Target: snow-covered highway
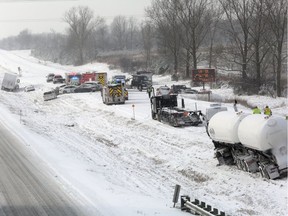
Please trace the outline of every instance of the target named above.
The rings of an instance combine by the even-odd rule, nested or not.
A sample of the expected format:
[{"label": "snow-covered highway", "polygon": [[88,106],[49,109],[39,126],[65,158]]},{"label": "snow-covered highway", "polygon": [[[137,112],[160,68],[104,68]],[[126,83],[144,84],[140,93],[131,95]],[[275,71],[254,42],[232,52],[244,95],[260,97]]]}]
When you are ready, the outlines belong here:
[{"label": "snow-covered highway", "polygon": [[[49,73],[63,74],[68,71],[86,71],[91,70],[106,71],[109,77],[120,72],[116,70],[110,71],[107,65],[98,63],[77,67],[56,65],[49,62],[43,63],[29,56],[29,52],[12,52],[0,51],[0,81],[6,71],[15,72],[20,65],[22,69],[21,85],[34,84],[37,90],[33,92],[0,92],[0,122],[5,122],[6,128],[25,143],[23,147],[49,167],[57,174],[57,181],[62,182],[67,192],[72,198],[81,202],[85,199],[84,208],[93,216],[99,210],[102,215],[128,216],[141,215],[178,216],[187,214],[173,207],[172,198],[175,184],[181,185],[181,194],[187,194],[224,211],[230,215],[247,215],[280,216],[288,214],[287,203],[287,178],[271,181],[262,179],[259,173],[253,174],[242,172],[235,167],[217,166],[217,161],[214,157],[213,145],[206,133],[204,126],[181,128],[175,128],[151,119],[150,101],[146,93],[133,90],[129,90],[129,100],[123,105],[104,106],[99,92],[91,93],[69,94],[59,95],[57,99],[49,101],[43,101],[43,92],[56,86],[46,82],[45,76]],[[194,109],[196,102],[198,109],[205,110],[211,103],[186,98],[185,103],[188,108]],[[158,85],[170,84],[169,78],[154,76],[154,80]],[[131,119],[133,115],[132,105],[135,105],[135,120]],[[249,112],[247,108],[240,106],[239,109]],[[232,104],[225,104],[229,109],[233,109]],[[0,203],[2,206],[3,198],[0,192]]]}]

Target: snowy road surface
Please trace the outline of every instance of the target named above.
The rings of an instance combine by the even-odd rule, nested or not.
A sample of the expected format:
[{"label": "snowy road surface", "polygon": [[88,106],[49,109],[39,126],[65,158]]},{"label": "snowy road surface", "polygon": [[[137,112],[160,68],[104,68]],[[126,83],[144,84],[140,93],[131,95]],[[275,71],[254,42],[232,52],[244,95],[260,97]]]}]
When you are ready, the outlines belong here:
[{"label": "snowy road surface", "polygon": [[0,215],[27,216],[51,215],[56,216],[69,216],[88,215],[88,213],[84,211],[83,204],[71,197],[65,190],[65,186],[61,184],[47,166],[32,153],[23,148],[23,143],[14,136],[7,128],[0,124],[0,205]]},{"label": "snowy road surface", "polygon": [[[63,66],[48,62],[44,64],[29,56],[27,51],[23,52],[12,52],[0,51],[0,81],[6,71],[17,72],[17,67],[21,64],[22,71],[21,86],[32,84],[36,85],[36,91],[15,93],[1,91],[0,98],[0,122],[8,121],[11,129],[16,135],[27,143],[26,148],[37,155],[57,173],[60,179],[70,185],[66,190],[73,192],[79,192],[79,197],[84,197],[87,201],[84,206],[89,210],[98,209],[103,215],[112,216],[148,216],[152,215],[165,216],[178,216],[187,214],[173,207],[172,198],[175,184],[182,185],[180,194],[190,195],[192,199],[196,198],[209,204],[233,216],[258,215],[264,216],[287,215],[287,178],[271,181],[262,179],[259,173],[253,174],[243,172],[235,167],[223,166],[217,166],[217,161],[214,157],[213,145],[207,134],[203,125],[197,127],[175,128],[151,119],[150,103],[146,93],[135,90],[129,90],[129,100],[123,105],[117,105],[107,106],[103,104],[99,92],[58,95],[57,99],[49,101],[43,101],[43,92],[56,86],[46,82],[45,76],[49,73],[63,74],[70,71],[79,72],[94,70],[101,72],[106,71],[109,77],[121,73],[116,70],[110,71],[107,65],[96,63],[79,67]],[[194,110],[196,104],[198,109],[205,111],[211,103],[198,100],[192,97],[185,99],[186,108]],[[287,108],[286,99],[281,98],[272,102],[279,104],[273,113],[284,113]],[[154,82],[159,85],[172,84],[169,77],[162,77],[154,76]],[[133,114],[132,106],[134,103],[136,120],[132,120]],[[246,107],[238,106],[241,111],[250,112]],[[224,104],[228,109],[233,110],[232,104]]]}]

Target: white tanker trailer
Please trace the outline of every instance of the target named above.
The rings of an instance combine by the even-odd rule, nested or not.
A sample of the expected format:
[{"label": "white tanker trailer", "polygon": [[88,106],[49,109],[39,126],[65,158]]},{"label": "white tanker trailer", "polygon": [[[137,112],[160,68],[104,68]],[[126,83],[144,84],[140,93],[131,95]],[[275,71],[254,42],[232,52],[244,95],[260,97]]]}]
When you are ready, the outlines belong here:
[{"label": "white tanker trailer", "polygon": [[273,179],[280,177],[283,174],[287,172],[287,122],[284,118],[275,116],[268,116],[260,114],[254,114],[236,113],[227,111],[223,111],[214,115],[210,120],[208,126],[208,134],[214,143],[215,149],[215,155],[218,160],[220,165],[225,164],[229,165],[236,164],[238,168],[248,172],[255,172],[260,171],[262,176],[266,178]]}]

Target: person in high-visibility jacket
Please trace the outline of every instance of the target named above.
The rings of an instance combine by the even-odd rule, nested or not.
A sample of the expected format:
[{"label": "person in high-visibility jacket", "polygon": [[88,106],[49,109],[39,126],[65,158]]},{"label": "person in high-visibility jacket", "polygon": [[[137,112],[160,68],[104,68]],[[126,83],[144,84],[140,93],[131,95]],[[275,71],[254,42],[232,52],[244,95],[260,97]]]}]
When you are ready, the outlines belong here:
[{"label": "person in high-visibility jacket", "polygon": [[272,115],[272,112],[270,108],[268,107],[270,106],[266,106],[264,109],[264,114],[270,116]]},{"label": "person in high-visibility jacket", "polygon": [[252,111],[254,115],[255,114],[261,114],[261,110],[256,106],[255,106]]}]

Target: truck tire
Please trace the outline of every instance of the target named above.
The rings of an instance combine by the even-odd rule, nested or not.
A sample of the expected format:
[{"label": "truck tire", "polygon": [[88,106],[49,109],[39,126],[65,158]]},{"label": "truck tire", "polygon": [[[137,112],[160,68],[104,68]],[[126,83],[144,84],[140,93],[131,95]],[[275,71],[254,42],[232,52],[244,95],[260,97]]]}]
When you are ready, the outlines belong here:
[{"label": "truck tire", "polygon": [[193,113],[190,117],[190,118],[192,122],[192,126],[196,126],[200,124],[200,117],[195,113]]},{"label": "truck tire", "polygon": [[170,125],[174,127],[178,127],[179,126],[177,122],[177,119],[173,116],[171,116],[169,123]]},{"label": "truck tire", "polygon": [[156,115],[152,110],[151,113],[152,119],[156,120],[157,119]]},{"label": "truck tire", "polygon": [[161,115],[159,111],[157,114],[157,119],[160,123],[161,121]]}]

